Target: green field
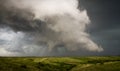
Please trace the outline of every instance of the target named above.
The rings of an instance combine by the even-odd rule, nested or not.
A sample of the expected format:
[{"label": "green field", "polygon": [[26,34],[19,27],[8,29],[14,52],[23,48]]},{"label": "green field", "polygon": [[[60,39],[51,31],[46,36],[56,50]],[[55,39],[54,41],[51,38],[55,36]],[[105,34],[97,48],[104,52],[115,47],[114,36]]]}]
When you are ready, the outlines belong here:
[{"label": "green field", "polygon": [[9,58],[5,57],[1,57],[0,60],[0,71],[120,71],[120,58],[119,56],[115,56],[101,57],[95,56],[93,57],[40,57],[42,58],[38,57],[33,58],[31,57],[7,57]]}]

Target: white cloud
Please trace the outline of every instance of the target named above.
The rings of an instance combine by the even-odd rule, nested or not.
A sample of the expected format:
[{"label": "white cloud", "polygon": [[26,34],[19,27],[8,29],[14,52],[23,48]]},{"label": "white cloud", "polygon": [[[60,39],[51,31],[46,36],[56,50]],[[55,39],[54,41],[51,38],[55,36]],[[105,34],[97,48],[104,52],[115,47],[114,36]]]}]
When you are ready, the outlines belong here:
[{"label": "white cloud", "polygon": [[[23,10],[27,10],[33,14],[34,14],[34,19],[37,19],[42,21],[45,22],[42,28],[40,27],[34,29],[38,29],[38,32],[27,32],[26,33],[18,32],[16,33],[12,31],[5,31],[1,33],[0,39],[4,40],[9,41],[10,47],[9,45],[10,50],[14,50],[14,48],[20,49],[21,47],[22,51],[20,52],[23,52],[28,55],[36,54],[37,55],[36,53],[39,53],[44,54],[40,52],[43,50],[44,50],[38,43],[44,42],[48,43],[45,45],[48,46],[49,50],[51,50],[56,47],[55,46],[60,44],[63,43],[68,50],[72,50],[85,49],[91,51],[102,51],[103,49],[97,45],[97,44],[92,41],[89,34],[85,32],[86,28],[86,25],[90,23],[90,20],[86,10],[79,10],[78,7],[78,0],[8,0],[8,2],[7,6],[11,7],[11,6],[18,9]],[[31,40],[27,41],[25,39],[29,40],[28,39],[28,33],[33,33],[36,35],[32,35]],[[28,25],[32,26],[35,23],[29,23],[31,24],[25,23]],[[1,52],[7,53],[4,49],[0,49],[3,51]],[[43,30],[45,32],[39,32],[39,31]],[[16,24],[17,23],[13,23],[12,25]],[[41,29],[42,30],[39,30],[39,28]],[[23,24],[22,26],[24,26]],[[28,28],[27,26],[26,28]]]}]

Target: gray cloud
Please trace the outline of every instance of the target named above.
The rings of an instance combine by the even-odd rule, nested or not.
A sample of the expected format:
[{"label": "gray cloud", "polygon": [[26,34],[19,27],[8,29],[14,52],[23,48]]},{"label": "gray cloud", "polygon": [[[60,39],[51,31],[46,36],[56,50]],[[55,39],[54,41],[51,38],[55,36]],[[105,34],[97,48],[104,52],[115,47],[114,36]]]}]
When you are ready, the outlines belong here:
[{"label": "gray cloud", "polygon": [[13,53],[17,53],[13,55],[16,55],[35,56],[54,55],[56,51],[60,52],[60,53],[57,54],[59,55],[63,54],[61,52],[72,52],[78,50],[98,51],[100,51],[104,50],[91,40],[90,35],[85,32],[86,28],[86,24],[87,26],[90,22],[89,17],[86,10],[79,10],[78,7],[78,1],[76,0],[51,0],[52,1],[47,0],[43,1],[43,0],[5,0],[5,1],[2,5],[1,3],[0,13],[1,11],[0,18],[0,22],[1,30],[4,30],[0,32],[1,36],[0,37],[1,50],[3,51],[3,54],[7,55],[7,52],[12,55]]}]

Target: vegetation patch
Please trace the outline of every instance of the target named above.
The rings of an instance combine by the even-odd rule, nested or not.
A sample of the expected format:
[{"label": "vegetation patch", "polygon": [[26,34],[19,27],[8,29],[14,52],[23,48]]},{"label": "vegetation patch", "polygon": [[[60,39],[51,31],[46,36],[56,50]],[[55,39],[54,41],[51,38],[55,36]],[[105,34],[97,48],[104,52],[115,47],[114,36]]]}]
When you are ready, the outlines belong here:
[{"label": "vegetation patch", "polygon": [[22,58],[18,57],[20,58],[16,57],[12,58],[13,57],[1,57],[0,60],[0,71],[120,71],[120,58],[119,56],[116,56],[112,57],[45,57],[41,58],[43,57],[39,58],[40,57],[36,58],[26,57],[25,58],[21,57]]}]

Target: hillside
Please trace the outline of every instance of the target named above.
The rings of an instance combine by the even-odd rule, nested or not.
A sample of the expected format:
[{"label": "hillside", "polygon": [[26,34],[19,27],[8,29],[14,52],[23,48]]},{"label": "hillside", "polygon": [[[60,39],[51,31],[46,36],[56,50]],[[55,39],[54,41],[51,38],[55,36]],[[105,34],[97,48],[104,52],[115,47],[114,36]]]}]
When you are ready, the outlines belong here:
[{"label": "hillside", "polygon": [[95,56],[97,57],[40,57],[42,58],[38,57],[34,57],[36,58],[30,57],[12,57],[14,58],[10,57],[6,58],[7,57],[1,57],[0,60],[0,71],[120,71],[120,57],[99,57]]}]

